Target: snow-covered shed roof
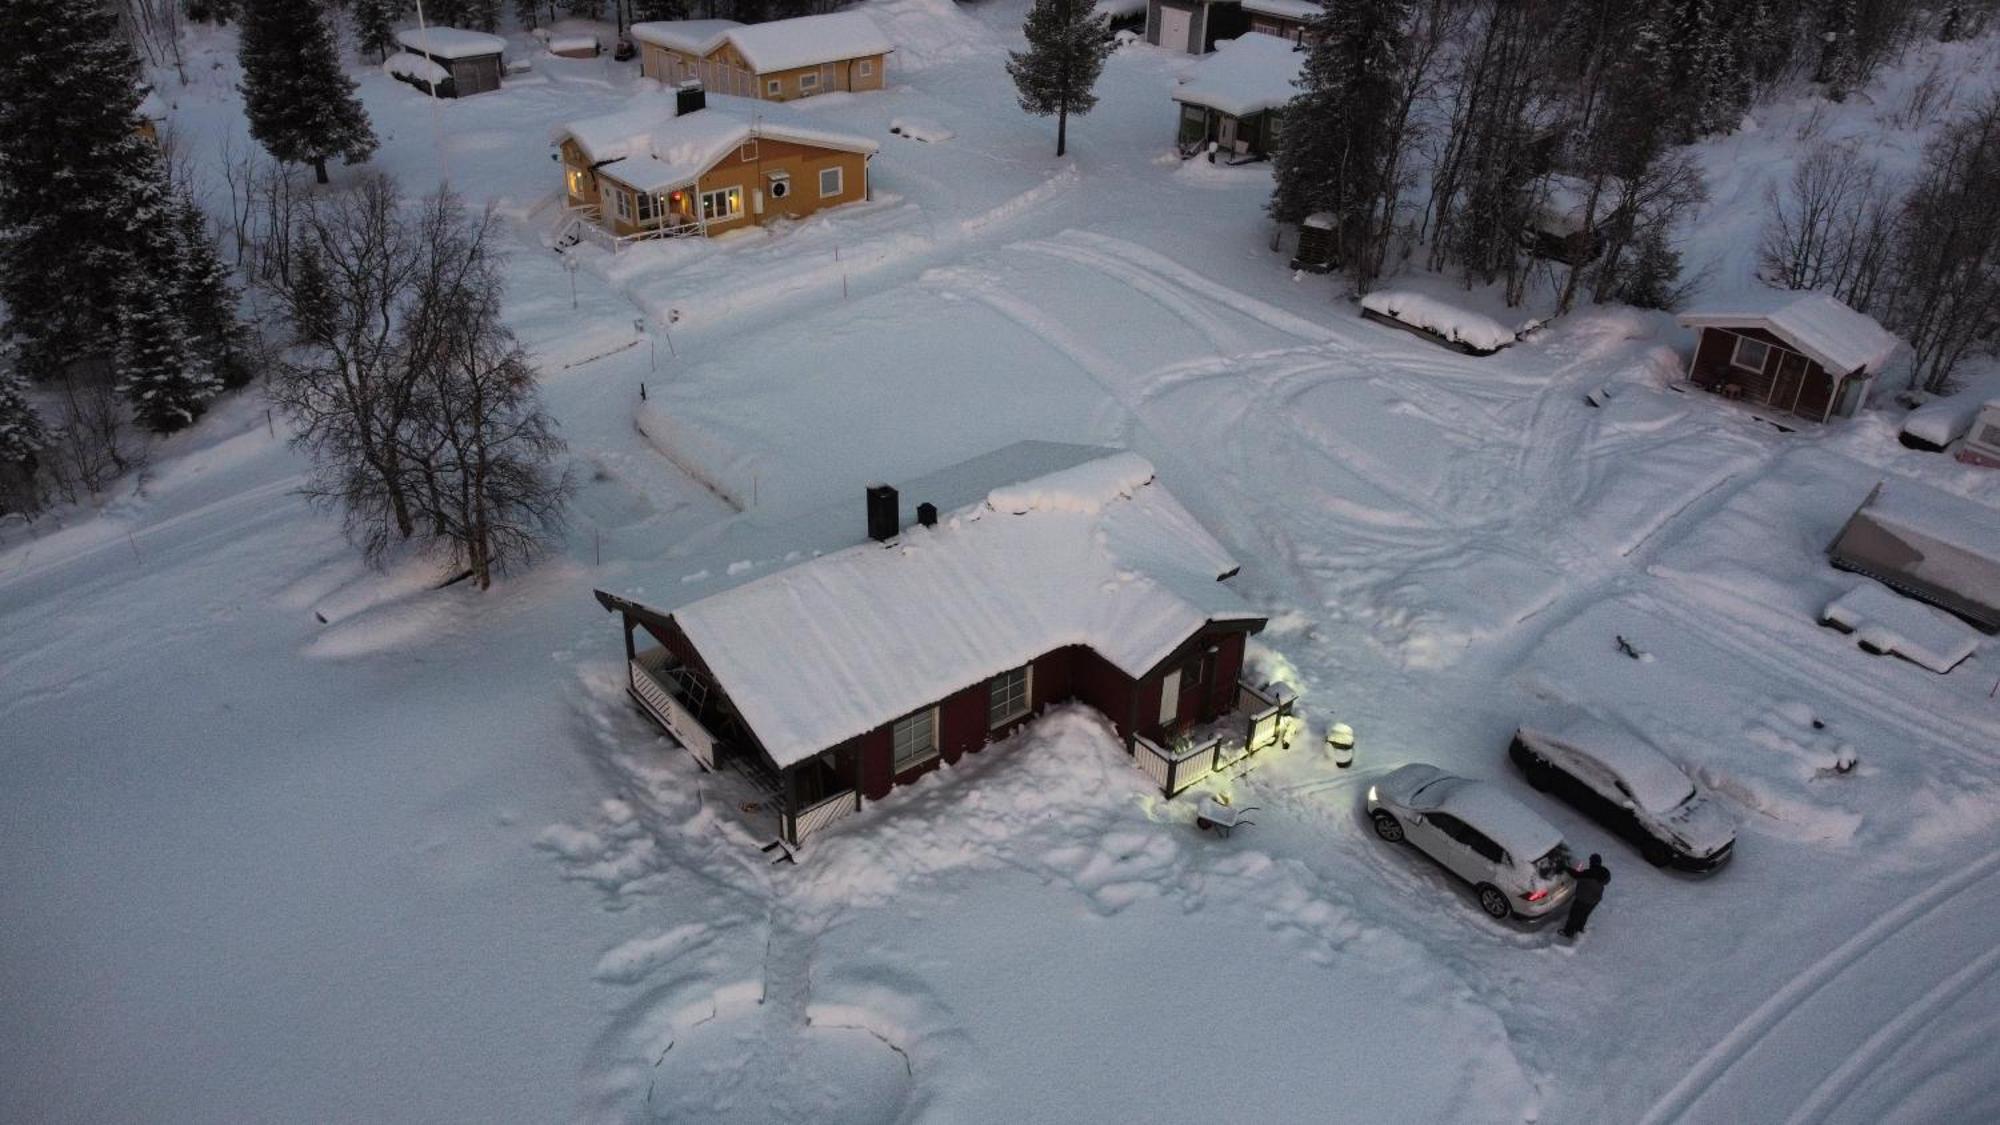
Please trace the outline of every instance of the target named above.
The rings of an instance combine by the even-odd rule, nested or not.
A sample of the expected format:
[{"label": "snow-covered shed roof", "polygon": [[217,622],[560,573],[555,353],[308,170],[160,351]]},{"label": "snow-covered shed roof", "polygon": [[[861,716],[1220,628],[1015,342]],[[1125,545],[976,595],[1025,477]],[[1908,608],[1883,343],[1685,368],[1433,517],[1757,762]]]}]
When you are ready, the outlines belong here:
[{"label": "snow-covered shed roof", "polygon": [[868,15],[852,11],[799,17],[746,25],[728,20],[698,20],[664,21],[634,24],[630,32],[641,41],[695,55],[706,55],[728,40],[758,74],[818,65],[827,62],[890,53],[894,47]]},{"label": "snow-covered shed roof", "polygon": [[1309,0],[1242,0],[1241,6],[1244,10],[1285,19],[1309,23],[1319,17],[1323,11],[1322,6]]},{"label": "snow-covered shed roof", "polygon": [[1144,14],[1148,6],[1147,0],[1097,0],[1092,9],[1094,14],[1116,19],[1121,17]]},{"label": "snow-covered shed roof", "polygon": [[1377,289],[1363,296],[1360,303],[1364,309],[1434,333],[1445,340],[1489,351],[1507,346],[1518,338],[1517,332],[1482,314],[1455,306],[1426,294],[1406,290]]},{"label": "snow-covered shed roof", "polygon": [[1305,56],[1290,40],[1252,31],[1232,40],[1218,42],[1215,52],[1192,67],[1190,75],[1171,94],[1176,102],[1204,106],[1234,117],[1243,117],[1284,106],[1297,92],[1295,83]]},{"label": "snow-covered shed roof", "polygon": [[816,119],[776,103],[712,94],[705,95],[706,108],[677,117],[675,93],[655,91],[638,95],[625,110],[564,123],[552,130],[552,141],[573,140],[594,165],[608,165],[606,173],[637,191],[652,192],[688,185],[747,139],[761,137],[859,153],[875,153],[879,146],[870,138],[825,128]]},{"label": "snow-covered shed roof", "polygon": [[403,29],[396,34],[398,42],[410,50],[436,58],[456,59],[503,53],[506,44],[504,40],[496,36],[474,31],[445,27],[432,26],[424,29]]},{"label": "snow-covered shed roof", "polygon": [[728,31],[744,26],[737,21],[725,19],[697,19],[692,20],[658,21],[634,23],[629,28],[630,34],[639,41],[696,55],[705,55],[721,45]]},{"label": "snow-covered shed roof", "polygon": [[1898,344],[1896,338],[1870,318],[1827,294],[1807,291],[1762,290],[1711,303],[1681,314],[1678,321],[1686,327],[1761,328],[1781,338],[1835,375],[1846,376],[1865,369],[1870,374],[1877,373]]},{"label": "snow-covered shed roof", "polygon": [[1085,645],[1132,677],[1143,676],[1209,621],[1259,622],[1263,617],[1218,580],[1237,568],[1224,549],[1156,480],[1152,465],[1135,454],[1114,452],[1029,478],[1004,479],[978,500],[941,515],[935,527],[909,526],[888,544],[869,541],[808,560],[681,606],[671,615],[776,763],[783,766],[874,729],[992,676],[1070,644]]},{"label": "snow-covered shed roof", "polygon": [[1490,783],[1456,777],[1434,806],[1464,821],[1488,836],[1505,849],[1516,862],[1530,863],[1540,858],[1562,842],[1561,834],[1543,818]]}]

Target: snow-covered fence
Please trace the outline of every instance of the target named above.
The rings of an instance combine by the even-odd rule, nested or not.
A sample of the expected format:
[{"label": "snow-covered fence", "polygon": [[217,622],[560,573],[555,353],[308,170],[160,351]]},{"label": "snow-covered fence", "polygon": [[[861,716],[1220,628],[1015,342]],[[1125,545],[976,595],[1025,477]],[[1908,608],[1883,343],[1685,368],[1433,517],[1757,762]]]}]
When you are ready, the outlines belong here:
[{"label": "snow-covered fence", "polygon": [[1236,709],[1249,715],[1245,744],[1245,754],[1253,753],[1282,741],[1286,722],[1291,716],[1293,700],[1262,690],[1247,682],[1239,681]]},{"label": "snow-covered fence", "polygon": [[794,847],[803,844],[808,838],[838,821],[860,810],[861,800],[858,791],[849,790],[831,796],[785,818],[785,836]]}]

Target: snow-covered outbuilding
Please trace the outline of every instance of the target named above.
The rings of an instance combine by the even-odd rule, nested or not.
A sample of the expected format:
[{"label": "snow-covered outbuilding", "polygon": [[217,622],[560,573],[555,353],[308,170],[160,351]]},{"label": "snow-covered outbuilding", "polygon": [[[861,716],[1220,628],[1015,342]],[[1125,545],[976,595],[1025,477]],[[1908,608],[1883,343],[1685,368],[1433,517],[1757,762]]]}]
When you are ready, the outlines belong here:
[{"label": "snow-covered outbuilding", "polygon": [[1219,41],[1234,38],[1249,26],[1240,0],[1148,0],[1145,39],[1149,43],[1172,51],[1200,55],[1211,52]]},{"label": "snow-covered outbuilding", "polygon": [[883,87],[886,58],[895,48],[867,14],[849,11],[743,25],[731,20],[688,20],[645,22],[632,25],[629,33],[640,45],[642,74],[673,86],[695,79],[712,92],[780,102],[831,91],[876,91]]},{"label": "snow-covered outbuilding", "polygon": [[812,117],[761,102],[722,96],[710,97],[697,85],[641,94],[623,111],[558,125],[551,136],[563,167],[566,202],[575,219],[621,239],[721,233],[784,218],[800,218],[828,207],[865,200],[869,195],[869,164],[878,147],[873,139],[828,129]]},{"label": "snow-covered outbuilding", "polygon": [[1283,108],[1297,92],[1295,84],[1305,53],[1289,40],[1253,32],[1219,43],[1214,54],[1194,65],[1171,94],[1181,111],[1177,143],[1184,158],[1206,150],[1233,162],[1262,159],[1275,149]]},{"label": "snow-covered outbuilding", "polygon": [[[1167,491],[1148,462],[1132,453],[1029,441],[1004,448],[898,489],[872,485],[844,546],[802,543],[811,558],[743,581],[678,603],[679,580],[595,596],[623,621],[632,695],[707,768],[733,765],[776,789],[781,837],[792,844],[898,786],[1002,738],[1049,704],[1078,700],[1106,715],[1152,775],[1177,736],[1237,710],[1245,641],[1265,619],[1222,582],[1238,569],[1223,548]],[[903,494],[919,497],[914,524],[903,521]]]},{"label": "snow-covered outbuilding", "polygon": [[1679,315],[1680,324],[1700,330],[1697,346],[1690,362],[1689,380],[1706,389],[1814,422],[1851,416],[1864,398],[1868,384],[1897,348],[1896,338],[1871,319],[1824,292],[1766,290],[1700,306]]},{"label": "snow-covered outbuilding", "polygon": [[1302,46],[1314,43],[1318,37],[1312,33],[1312,25],[1324,11],[1322,5],[1311,0],[1241,0],[1241,7],[1246,15],[1250,31],[1288,40]]},{"label": "snow-covered outbuilding", "polygon": [[434,26],[401,30],[396,37],[403,50],[385,61],[385,68],[390,74],[441,97],[463,97],[499,89],[504,71],[505,41],[497,36],[470,30]]},{"label": "snow-covered outbuilding", "polygon": [[1879,482],[1829,545],[1829,559],[1835,567],[1869,576],[1894,589],[1954,613],[1989,633],[2000,631],[2000,512],[1971,500],[1912,481]]},{"label": "snow-covered outbuilding", "polygon": [[1962,462],[1990,468],[2000,468],[2000,398],[1985,402],[1965,434],[1955,457]]}]

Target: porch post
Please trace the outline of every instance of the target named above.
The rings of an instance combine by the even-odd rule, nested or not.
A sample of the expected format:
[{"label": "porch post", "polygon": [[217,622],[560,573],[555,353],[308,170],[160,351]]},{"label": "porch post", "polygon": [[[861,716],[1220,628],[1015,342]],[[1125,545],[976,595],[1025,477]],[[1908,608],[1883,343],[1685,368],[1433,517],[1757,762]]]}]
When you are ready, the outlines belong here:
[{"label": "porch post", "polygon": [[849,748],[848,754],[850,765],[850,782],[854,797],[855,812],[861,811],[863,774],[862,765],[863,755],[859,745]]},{"label": "porch post", "polygon": [[781,796],[781,835],[794,847],[799,846],[797,818],[798,806],[795,767],[788,766],[781,771],[779,788]]}]

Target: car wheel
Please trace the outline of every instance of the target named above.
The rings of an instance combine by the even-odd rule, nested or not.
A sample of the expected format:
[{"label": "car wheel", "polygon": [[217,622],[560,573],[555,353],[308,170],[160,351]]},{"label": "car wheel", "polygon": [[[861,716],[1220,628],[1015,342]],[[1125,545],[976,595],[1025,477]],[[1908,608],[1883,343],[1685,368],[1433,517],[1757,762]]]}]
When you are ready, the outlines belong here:
[{"label": "car wheel", "polygon": [[1503,920],[1509,917],[1512,912],[1510,903],[1505,893],[1491,884],[1480,884],[1476,889],[1479,904],[1484,911],[1494,918]]},{"label": "car wheel", "polygon": [[1386,812],[1377,811],[1372,816],[1375,831],[1380,838],[1391,843],[1399,843],[1404,841],[1405,835],[1403,827],[1394,816]]},{"label": "car wheel", "polygon": [[1672,859],[1672,850],[1665,844],[1657,840],[1647,839],[1641,846],[1642,857],[1650,864],[1656,867],[1666,866]]}]

